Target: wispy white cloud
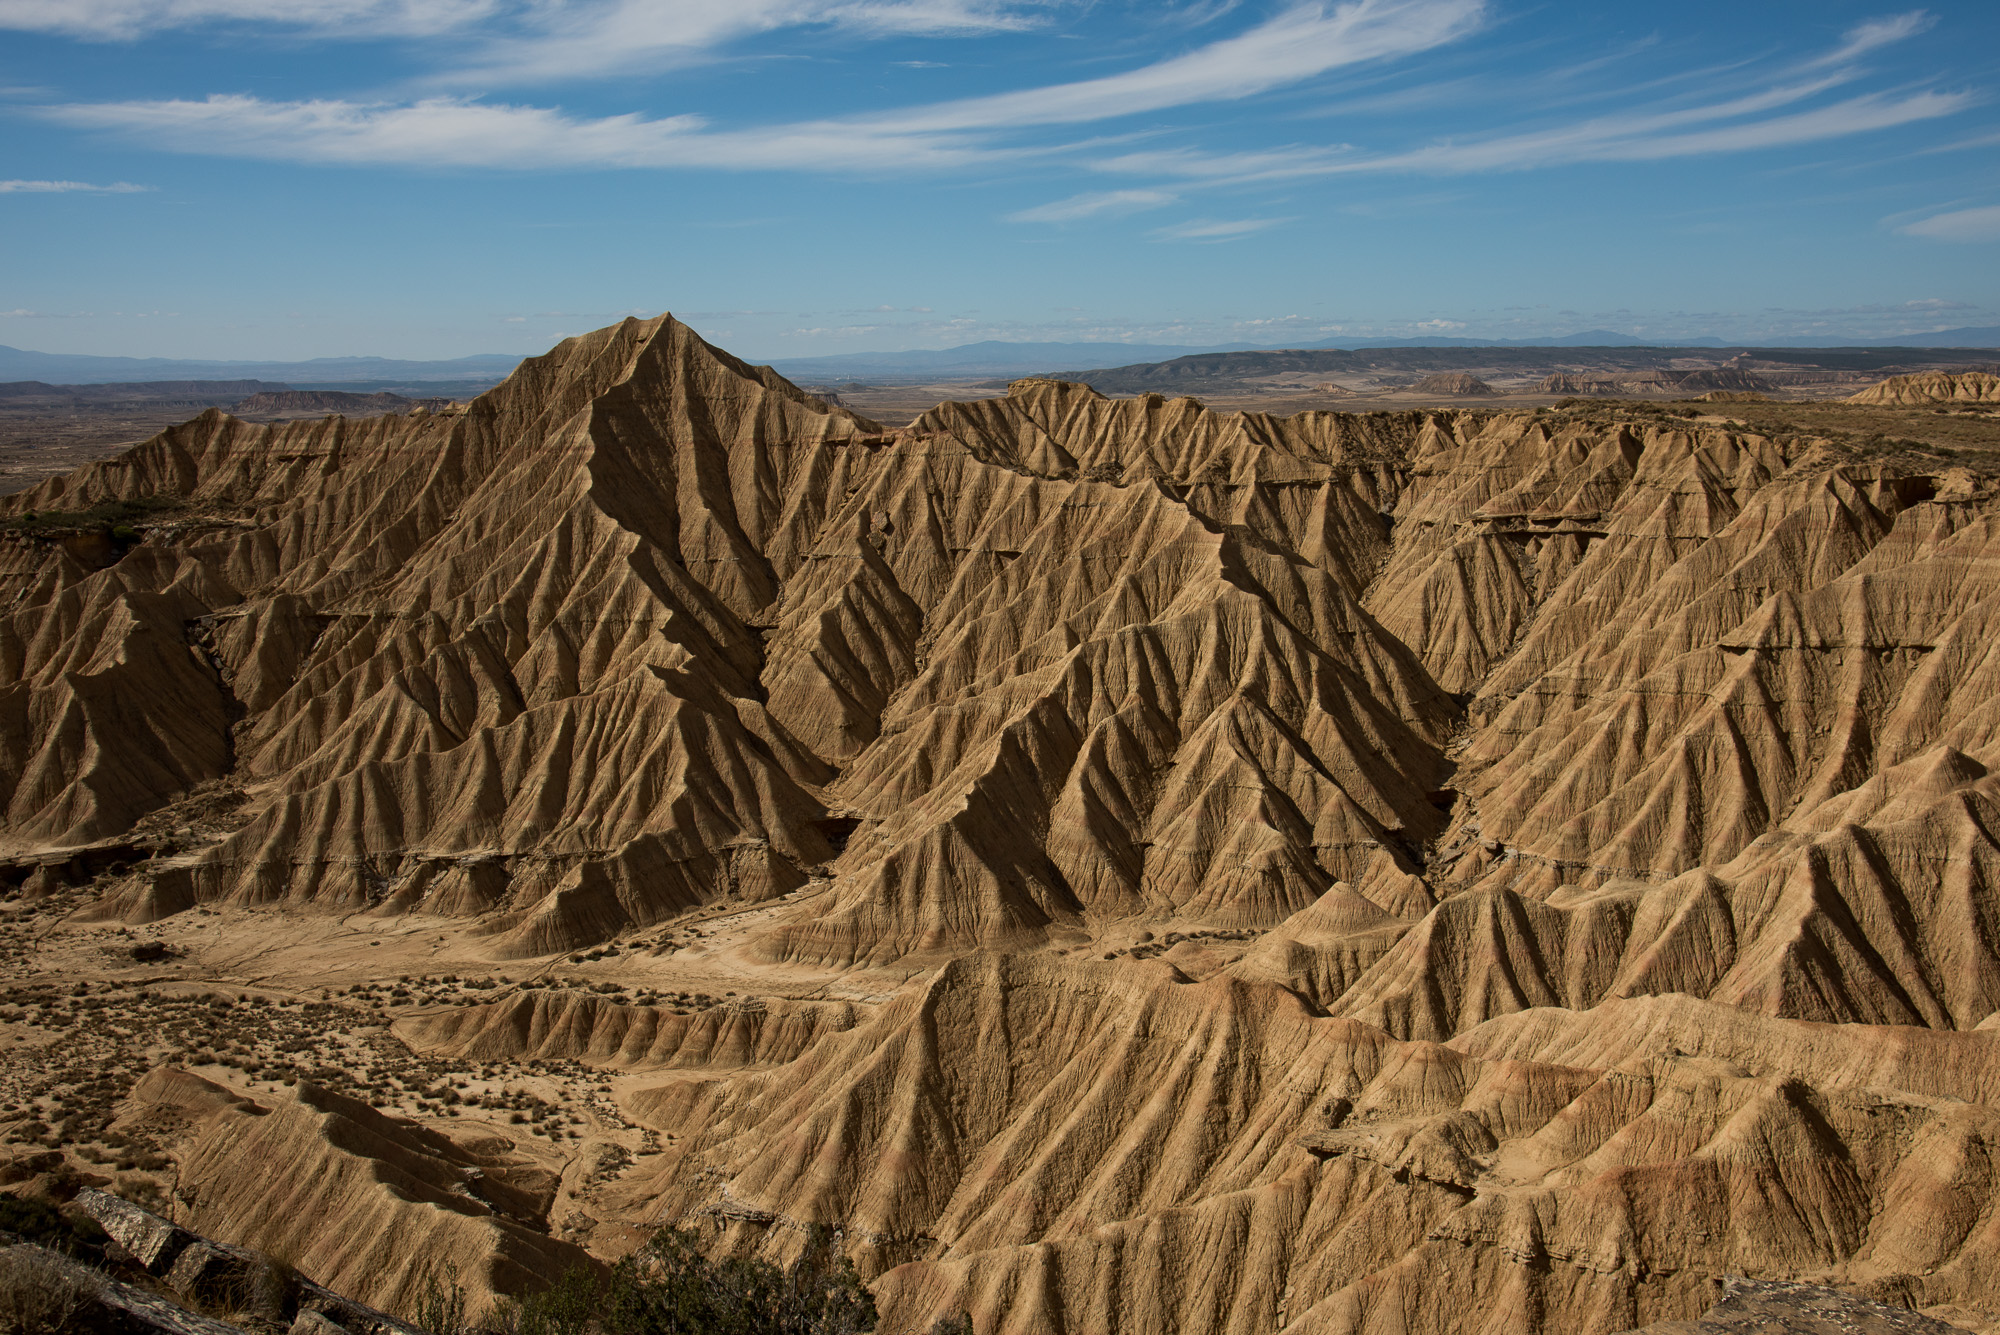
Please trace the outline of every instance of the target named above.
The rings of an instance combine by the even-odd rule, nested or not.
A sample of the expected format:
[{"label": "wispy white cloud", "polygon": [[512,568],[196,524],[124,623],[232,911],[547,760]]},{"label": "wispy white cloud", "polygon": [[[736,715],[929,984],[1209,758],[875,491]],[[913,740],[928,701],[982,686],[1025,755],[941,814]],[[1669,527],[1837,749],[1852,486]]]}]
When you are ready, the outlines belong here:
[{"label": "wispy white cloud", "polygon": [[186,152],[335,164],[514,168],[700,168],[912,171],[953,167],[1006,156],[998,150],[979,151],[943,136],[900,134],[834,122],[813,122],[746,131],[709,131],[699,116],[649,118],[635,114],[596,118],[573,117],[559,109],[436,98],[405,104],[340,101],[273,102],[243,95],[220,95],[203,99],[68,105],[44,109],[45,117],[78,128],[122,132],[161,147]]},{"label": "wispy white cloud", "polygon": [[1007,221],[1034,223],[1062,223],[1095,218],[1116,218],[1174,203],[1179,197],[1167,191],[1144,189],[1131,189],[1077,194],[1064,199],[1007,214]]},{"label": "wispy white cloud", "polygon": [[[1121,216],[1163,206],[1191,188],[1363,173],[1464,174],[1743,152],[1835,139],[1956,114],[1978,101],[1976,93],[1911,90],[1825,99],[1862,76],[1854,58],[1923,31],[1933,22],[1922,10],[1860,25],[1832,52],[1761,88],[1692,101],[1685,94],[1647,108],[1395,149],[1341,143],[1258,147],[1220,154],[1176,147],[1107,155],[1103,147],[1035,141],[1038,127],[1085,124],[1253,96],[1358,64],[1416,55],[1462,38],[1486,23],[1485,0],[1286,0],[1272,17],[1190,51],[1106,77],[876,113],[761,126],[722,128],[697,115],[582,116],[557,107],[448,96],[406,101],[273,101],[241,95],[46,106],[38,114],[71,127],[112,132],[175,151],[321,163],[518,169],[685,168],[917,173],[1029,160],[1064,162],[1107,175],[1151,176],[1163,184],[1084,192],[1008,215],[1013,222],[1054,223]],[[1059,0],[73,0],[80,10],[131,22],[255,10],[299,24],[330,23],[337,10],[386,22],[445,23],[455,14],[499,12],[542,26],[539,43],[480,47],[467,69],[532,74],[508,61],[541,61],[541,73],[604,68],[604,48],[656,53],[664,42],[706,51],[748,32],[809,23],[886,31],[958,31],[1026,24]],[[59,0],[0,0],[0,16],[52,13]],[[1729,76],[1732,90],[1749,82],[1740,69]]]},{"label": "wispy white cloud", "polygon": [[[1975,94],[1926,90],[1899,95],[1865,94],[1802,111],[1785,111],[1849,84],[1861,76],[1851,63],[1854,56],[1917,35],[1933,25],[1928,13],[1917,11],[1852,28],[1835,52],[1791,68],[1813,71],[1756,91],[1655,111],[1591,117],[1536,129],[1451,140],[1397,152],[1363,152],[1347,144],[1269,148],[1217,154],[1180,149],[1146,151],[1102,158],[1095,164],[1108,171],[1228,184],[1359,173],[1411,172],[1449,175],[1562,166],[1585,162],[1642,161],[1746,151],[1834,139],[1956,114],[1981,100]],[[1740,88],[1744,75],[1737,71],[1731,83]]]},{"label": "wispy white cloud", "polygon": [[447,84],[487,87],[639,71],[650,72],[712,58],[730,42],[792,28],[838,29],[873,36],[989,33],[1031,27],[1059,0],[0,0],[0,30],[32,31],[105,41],[134,40],[165,31],[207,28],[358,40],[451,36],[448,65],[436,77]]},{"label": "wispy white cloud", "polygon": [[0,0],[0,29],[49,33],[100,40],[127,40],[166,30],[230,23],[368,37],[437,34],[492,16],[499,7],[498,0]]},{"label": "wispy white cloud", "polygon": [[[1704,106],[1651,115],[1594,118],[1572,124],[1514,134],[1435,144],[1398,153],[1365,155],[1346,146],[1209,154],[1178,150],[1135,153],[1100,159],[1097,165],[1111,171],[1234,184],[1318,176],[1396,172],[1447,175],[1553,167],[1590,162],[1635,162],[1758,150],[1834,139],[1952,115],[1977,103],[1974,94],[1927,91],[1900,96],[1863,95],[1810,110],[1775,116],[1754,115],[1825,90],[1830,80]],[[1727,119],[1738,123],[1684,129],[1680,127]]]},{"label": "wispy white cloud", "polygon": [[2000,206],[1987,206],[1949,211],[1899,226],[1896,230],[1904,234],[1934,240],[1953,242],[2000,242]]},{"label": "wispy white cloud", "polygon": [[[908,171],[1000,160],[1026,152],[991,143],[992,134],[1031,126],[1088,122],[1195,103],[1244,97],[1320,74],[1338,66],[1421,51],[1460,36],[1478,22],[1484,0],[1352,0],[1344,4],[1293,4],[1263,24],[1190,53],[1106,78],[944,103],[878,115],[729,131],[712,130],[697,116],[579,118],[554,108],[439,97],[408,103],[367,103],[335,99],[281,103],[241,95],[56,106],[42,114],[73,127],[118,131],[179,151],[323,162],[500,167],[596,166],[851,169]],[[635,2],[618,10],[634,23],[657,23],[659,13],[698,9],[712,27],[675,26],[676,40],[702,41],[748,14],[785,9],[795,20],[806,6],[769,0],[690,0],[667,8]],[[855,23],[926,14],[940,24],[966,8],[957,1],[830,5],[821,0],[814,12],[852,11]],[[650,40],[644,31],[627,32],[620,49],[637,50]],[[540,47],[537,60],[558,60],[557,45]]]},{"label": "wispy white cloud", "polygon": [[911,130],[952,130],[1084,123],[1206,102],[1238,99],[1296,83],[1340,67],[1422,52],[1461,38],[1479,27],[1485,12],[1484,0],[1352,0],[1344,4],[1311,3],[1290,5],[1273,18],[1237,36],[1217,41],[1187,54],[1103,78],[957,101],[878,118]]},{"label": "wispy white cloud", "polygon": [[1928,30],[1935,25],[1936,19],[1926,11],[1919,10],[1862,23],[1849,30],[1838,48],[1808,63],[1805,68],[1813,68],[1843,64],[1871,51],[1902,41]]},{"label": "wispy white cloud", "polygon": [[1991,132],[1958,139],[1944,144],[1936,145],[1919,150],[1919,155],[1928,156],[2000,144],[2000,132]]},{"label": "wispy white cloud", "polygon": [[[1809,111],[1678,133],[1663,132],[1683,114],[1592,121],[1554,131],[1503,137],[1476,143],[1433,146],[1366,165],[1381,169],[1469,171],[1545,166],[1590,161],[1644,161],[1785,146],[1836,138],[1951,115],[1974,103],[1970,94],[1923,92],[1902,97],[1862,96]],[[1741,113],[1735,109],[1716,108],[1712,119]]]},{"label": "wispy white cloud", "polygon": [[703,59],[729,44],[751,36],[793,28],[831,28],[868,35],[968,35],[1020,30],[1034,26],[1047,10],[1047,0],[548,0],[524,4],[514,0],[518,32],[472,44],[462,65],[442,76],[452,83],[476,86],[546,82],[611,73],[658,70]]},{"label": "wispy white cloud", "polygon": [[124,182],[97,184],[65,180],[0,179],[0,193],[79,193],[124,194],[150,192],[154,187]]},{"label": "wispy white cloud", "polygon": [[1154,239],[1166,241],[1223,242],[1239,240],[1295,220],[1295,218],[1254,218],[1231,220],[1196,220],[1157,229],[1151,234]]}]

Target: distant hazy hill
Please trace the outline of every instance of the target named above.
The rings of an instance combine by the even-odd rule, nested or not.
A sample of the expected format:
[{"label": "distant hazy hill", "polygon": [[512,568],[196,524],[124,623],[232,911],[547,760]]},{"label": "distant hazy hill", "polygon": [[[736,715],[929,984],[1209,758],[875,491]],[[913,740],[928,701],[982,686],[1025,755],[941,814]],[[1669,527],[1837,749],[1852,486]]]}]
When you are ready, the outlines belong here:
[{"label": "distant hazy hill", "polygon": [[[949,348],[857,353],[832,356],[774,359],[770,364],[783,375],[804,381],[931,376],[1026,376],[1088,366],[1121,367],[1221,354],[1391,349],[1542,348],[1707,349],[1744,347],[1712,336],[1681,340],[1645,339],[1600,328],[1552,338],[1504,339],[1438,336],[1406,337],[1349,337],[1282,345],[1228,344],[1186,346],[1109,342],[1011,342],[990,340]],[[1874,341],[1778,339],[1756,346],[1783,349],[1851,347],[1924,347],[1931,348],[2000,347],[2000,327],[1958,329]]]},{"label": "distant hazy hill", "polygon": [[522,358],[510,355],[488,354],[444,361],[416,361],[369,357],[320,358],[301,362],[264,362],[115,357],[43,353],[0,345],[0,381],[34,380],[75,384],[183,380],[265,380],[293,384],[411,380],[478,380],[493,383],[505,377]]},{"label": "distant hazy hill", "polygon": [[889,352],[869,352],[816,357],[774,359],[769,365],[790,378],[812,380],[843,379],[873,376],[931,375],[995,375],[1024,374],[1097,360],[1116,359],[1122,362],[1169,359],[1192,354],[1250,349],[1258,345],[1163,345],[1110,342],[1010,342],[990,340],[943,349],[917,349]]},{"label": "distant hazy hill", "polygon": [[[786,376],[803,381],[834,381],[858,378],[938,376],[1015,376],[1050,373],[1077,367],[1124,367],[1203,355],[1252,352],[1417,348],[1703,348],[1742,347],[1711,336],[1682,340],[1649,340],[1602,329],[1552,337],[1512,339],[1430,336],[1402,338],[1354,336],[1283,345],[1239,343],[1188,345],[1110,342],[1013,342],[989,340],[954,347],[775,359],[769,364]],[[336,385],[352,390],[405,387],[424,382],[452,381],[451,394],[463,393],[467,381],[487,386],[505,377],[522,358],[509,354],[484,354],[449,360],[423,361],[368,357],[319,358],[295,363],[116,357],[44,353],[0,345],[0,381],[34,380],[75,384],[179,380],[262,379],[294,385]],[[2000,326],[1956,329],[1867,341],[1775,339],[1757,346],[1769,348],[1896,347],[1959,348],[2000,347]]]},{"label": "distant hazy hill", "polygon": [[[1233,392],[1248,379],[1276,374],[1413,373],[1430,376],[1455,371],[1546,376],[1573,373],[1585,366],[1600,378],[1621,379],[1640,372],[1669,374],[1676,384],[1685,374],[1674,367],[1688,349],[1640,345],[1575,346],[1463,344],[1405,345],[1348,349],[1294,349],[1190,355],[1158,362],[1101,368],[1073,368],[1050,373],[1054,378],[1083,382],[1109,394]],[[1925,365],[1983,363],[1982,349],[1891,347],[1864,348],[1724,348],[1702,351],[1718,358],[1733,353],[1748,354],[1753,360],[1829,370],[1893,373]],[[1722,384],[1711,371],[1700,389],[1755,388],[1747,383]]]},{"label": "distant hazy hill", "polygon": [[[1115,342],[1011,342],[991,340],[943,349],[920,349],[772,360],[771,367],[792,378],[808,380],[935,375],[1023,376],[1091,364],[1124,366],[1204,355],[1370,348],[1541,347],[1563,346],[1622,347],[1663,346],[1601,329],[1548,340],[1489,340],[1430,336],[1411,338],[1344,338],[1300,344],[1262,345],[1243,343],[1204,345],[1161,345]],[[1671,346],[1721,346],[1719,339]]]},{"label": "distant hazy hill", "polygon": [[197,408],[232,403],[247,396],[286,390],[284,383],[247,379],[239,380],[183,380],[140,382],[101,382],[82,384],[53,384],[35,380],[0,383],[0,406],[15,411],[82,407],[116,409],[179,407]]}]

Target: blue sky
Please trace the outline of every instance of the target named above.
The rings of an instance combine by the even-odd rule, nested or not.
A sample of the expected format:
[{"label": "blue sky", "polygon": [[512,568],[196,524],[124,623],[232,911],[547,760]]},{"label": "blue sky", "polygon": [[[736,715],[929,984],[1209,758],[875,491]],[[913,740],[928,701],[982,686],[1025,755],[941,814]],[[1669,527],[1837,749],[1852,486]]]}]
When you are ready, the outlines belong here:
[{"label": "blue sky", "polygon": [[1301,343],[1350,334],[1528,337],[1602,327],[1654,337],[1880,336],[2000,322],[2000,12],[1992,0],[1911,9],[1849,0],[1592,4],[1539,0],[1172,0],[0,0],[0,343],[59,352],[243,358],[527,352],[625,315],[671,309],[714,340],[755,359],[1016,339]]}]

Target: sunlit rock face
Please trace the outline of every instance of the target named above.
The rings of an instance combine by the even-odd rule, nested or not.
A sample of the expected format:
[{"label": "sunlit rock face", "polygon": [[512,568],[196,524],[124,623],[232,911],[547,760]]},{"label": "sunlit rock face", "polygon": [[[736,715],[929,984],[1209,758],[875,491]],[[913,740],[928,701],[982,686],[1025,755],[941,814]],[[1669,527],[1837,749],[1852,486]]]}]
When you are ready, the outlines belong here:
[{"label": "sunlit rock face", "polygon": [[[597,975],[670,988],[692,953],[661,954],[660,931],[710,921],[741,998],[700,1007],[525,988],[399,1015],[395,1038],[428,1061],[618,1074],[619,1125],[647,1129],[646,1152],[589,1206],[623,1228],[703,1222],[716,1249],[788,1255],[809,1223],[839,1227],[894,1331],[964,1308],[982,1332],[1609,1332],[1702,1314],[1721,1275],[1811,1279],[1921,1308],[2000,1309],[1992,1144],[2000,1141],[2000,779],[2000,501],[1980,471],[1729,429],[1558,413],[1237,414],[1038,379],[888,431],[728,356],[666,316],[571,339],[465,407],[256,427],[215,412],[0,505],[10,516],[147,500],[143,533],[107,547],[41,537],[0,544],[0,852],[16,869],[133,851],[83,916],[137,927],[212,909],[223,937],[328,919],[407,924],[516,981],[623,942]],[[162,1076],[134,1091],[133,1118],[167,1107],[210,1234],[234,1240],[304,1220],[389,1220],[400,1249],[433,1243],[496,1292],[571,1256],[531,1227],[539,1167],[395,1128],[311,1085],[245,1105]],[[357,1224],[300,1234],[315,1263],[389,1303],[417,1280]],[[301,1195],[259,1196],[235,1166],[275,1155],[314,1169]],[[174,813],[218,787],[236,795],[227,828],[188,836]],[[447,1200],[470,1168],[523,1183],[501,1204]]]}]

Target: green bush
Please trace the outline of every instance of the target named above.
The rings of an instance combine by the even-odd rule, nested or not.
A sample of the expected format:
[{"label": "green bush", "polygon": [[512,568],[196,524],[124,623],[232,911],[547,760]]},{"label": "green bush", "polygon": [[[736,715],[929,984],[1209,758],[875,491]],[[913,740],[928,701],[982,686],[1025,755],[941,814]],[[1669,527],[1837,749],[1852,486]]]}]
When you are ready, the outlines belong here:
[{"label": "green bush", "polygon": [[414,1324],[431,1335],[466,1335],[470,1328],[467,1319],[467,1297],[464,1285],[460,1282],[456,1266],[445,1262],[428,1266],[422,1272]]},{"label": "green bush", "polygon": [[184,502],[180,498],[167,496],[150,496],[131,500],[115,500],[102,502],[80,511],[55,511],[29,512],[0,522],[0,528],[36,535],[55,531],[96,529],[122,542],[136,542],[140,535],[134,523],[180,509]]},{"label": "green bush", "polygon": [[694,1232],[669,1228],[657,1233],[642,1249],[618,1264],[602,1282],[583,1268],[572,1269],[548,1290],[498,1314],[496,1324],[513,1335],[642,1335],[854,1335],[875,1329],[877,1317],[874,1301],[828,1229],[814,1229],[800,1258],[784,1268],[762,1260],[737,1257],[715,1263],[701,1253]]},{"label": "green bush", "polygon": [[592,1273],[580,1267],[573,1267],[554,1286],[522,1303],[518,1328],[519,1335],[585,1335],[597,1311],[600,1298],[600,1286]]}]

